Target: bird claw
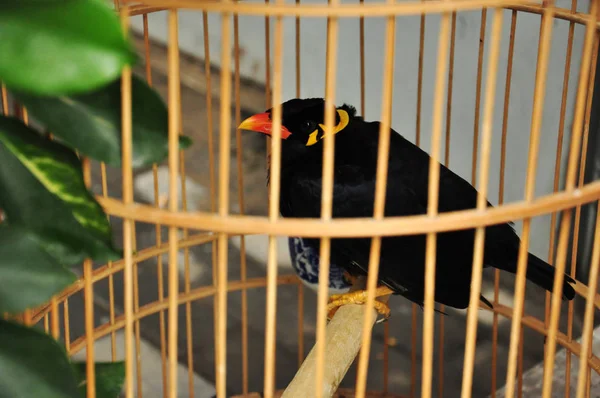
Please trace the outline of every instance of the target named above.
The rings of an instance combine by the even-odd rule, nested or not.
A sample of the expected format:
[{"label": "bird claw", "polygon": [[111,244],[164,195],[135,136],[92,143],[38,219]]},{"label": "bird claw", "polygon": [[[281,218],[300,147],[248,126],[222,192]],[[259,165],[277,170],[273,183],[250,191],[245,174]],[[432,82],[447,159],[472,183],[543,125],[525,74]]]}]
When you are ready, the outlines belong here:
[{"label": "bird claw", "polygon": [[[353,292],[344,294],[332,295],[329,299],[327,307],[328,320],[331,320],[339,308],[344,305],[351,304],[362,305],[366,303],[367,297],[367,290],[359,290]],[[378,324],[387,321],[391,315],[391,311],[388,305],[385,303],[375,300],[373,304],[375,309],[379,315],[383,315],[383,318],[378,319],[375,323]],[[375,298],[391,294],[391,289],[381,286],[376,289]]]}]

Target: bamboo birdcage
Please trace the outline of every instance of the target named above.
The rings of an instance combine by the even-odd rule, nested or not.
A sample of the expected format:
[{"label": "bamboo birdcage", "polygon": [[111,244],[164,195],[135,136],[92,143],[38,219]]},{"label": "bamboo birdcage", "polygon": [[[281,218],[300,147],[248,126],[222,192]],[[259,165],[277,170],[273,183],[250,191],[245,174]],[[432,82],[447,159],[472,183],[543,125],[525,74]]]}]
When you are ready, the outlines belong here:
[{"label": "bamboo birdcage", "polygon": [[[186,0],[146,0],[137,3],[115,2],[127,27],[132,16],[142,16],[147,79],[152,78],[148,15],[161,12],[168,15],[168,95],[170,144],[169,157],[169,198],[178,197],[178,175],[185,176],[185,164],[175,142],[182,123],[178,29],[178,10],[192,9],[204,12],[204,65],[198,64],[197,72],[210,86],[211,55],[208,45],[208,14],[221,16],[220,88],[206,91],[207,114],[212,115],[212,91],[219,91],[219,120],[209,117],[208,136],[212,212],[190,211],[171,199],[165,209],[157,192],[153,206],[134,202],[130,149],[131,131],[131,94],[127,82],[132,70],[125,70],[122,113],[124,154],[122,171],[109,171],[102,165],[93,179],[90,165],[86,162],[88,183],[102,184],[100,202],[114,221],[122,222],[125,259],[109,264],[85,264],[81,279],[43,308],[26,314],[31,323],[41,323],[56,336],[60,335],[71,355],[86,349],[87,360],[94,361],[94,341],[112,335],[112,358],[126,358],[127,379],[124,396],[146,396],[141,387],[140,335],[144,318],[159,316],[163,388],[157,396],[177,397],[177,362],[187,363],[191,384],[194,359],[191,303],[204,300],[214,301],[214,311],[204,314],[214,325],[214,381],[218,398],[234,394],[250,397],[249,367],[256,362],[263,371],[259,392],[266,397],[278,396],[287,385],[276,385],[277,325],[277,294],[286,288],[297,297],[299,367],[306,357],[304,311],[316,314],[316,342],[325,342],[326,330],[362,340],[355,375],[347,373],[353,387],[339,390],[350,397],[458,396],[444,387],[445,358],[443,349],[445,317],[434,313],[432,300],[426,299],[424,309],[412,306],[410,317],[394,310],[401,298],[391,298],[392,320],[373,329],[374,313],[355,307],[340,312],[328,327],[324,310],[327,297],[328,239],[334,237],[399,235],[419,232],[434,238],[436,232],[522,219],[521,241],[528,248],[534,216],[549,216],[549,257],[557,268],[573,275],[577,246],[582,207],[599,201],[599,182],[584,183],[589,128],[598,49],[600,0],[585,2],[586,10],[574,0],[564,9],[550,1],[482,0],[343,2],[336,0],[314,4],[282,1],[249,2]],[[294,86],[299,95],[302,85],[300,66],[299,22],[309,17],[327,20],[326,82],[322,94],[330,105],[336,103],[336,92],[338,65],[339,20],[358,20],[355,48],[359,62],[355,83],[360,90],[359,112],[364,115],[366,85],[383,85],[377,116],[385,128],[395,127],[393,79],[398,24],[410,17],[420,26],[409,39],[418,44],[418,51],[406,56],[414,59],[417,104],[408,111],[415,114],[416,143],[429,140],[430,147],[423,146],[433,158],[449,163],[452,104],[457,94],[473,96],[472,182],[484,196],[491,197],[490,173],[498,174],[498,206],[486,210],[484,200],[476,210],[438,216],[434,199],[425,216],[383,219],[382,194],[377,194],[376,214],[369,220],[330,220],[333,141],[326,140],[326,150],[323,220],[280,219],[277,200],[269,200],[268,217],[230,214],[232,103],[236,126],[240,120],[238,17],[265,17],[266,105],[275,107],[286,99],[282,95],[284,44],[295,43],[296,68]],[[476,367],[478,295],[482,287],[481,270],[483,235],[478,233],[474,250],[478,254],[472,284],[472,311],[468,311],[461,373],[462,397],[471,396],[474,379],[490,374],[490,395],[505,384],[506,396],[523,396],[524,330],[533,330],[539,339],[544,360],[543,397],[553,396],[554,358],[559,347],[567,350],[566,394],[577,386],[577,397],[590,396],[591,374],[600,373],[600,359],[592,350],[595,307],[600,307],[597,284],[600,261],[600,223],[596,221],[591,264],[577,264],[589,268],[589,281],[578,282],[576,301],[566,305],[547,293],[544,314],[527,314],[523,267],[515,279],[513,304],[502,303],[499,296],[499,280],[508,277],[495,272],[492,359],[488,368]],[[294,275],[278,275],[275,236],[324,237],[317,308],[305,306],[304,287]],[[532,101],[528,128],[519,132],[528,144],[524,197],[507,202],[503,195],[513,175],[506,173],[511,99],[518,92]],[[481,26],[471,93],[466,94],[454,80],[457,19],[464,12],[480,12]],[[338,366],[342,375],[353,358],[339,359],[326,344],[316,344],[287,396],[319,396],[316,390]],[[256,234],[269,235],[266,276],[248,277],[243,259],[239,276],[228,272],[228,238]],[[540,25],[536,66],[532,66],[533,92],[509,84],[519,71],[512,67],[522,54],[514,50],[519,38],[516,20],[526,14]],[[187,256],[184,283],[178,279],[178,250],[205,244],[212,253],[213,284],[191,287]],[[405,346],[407,365],[400,370],[410,378],[410,389],[398,392],[389,387],[389,373],[396,365],[389,360],[390,333],[410,325],[410,340],[396,343]],[[266,299],[264,355],[249,359],[248,305],[256,290]],[[365,20],[384,17],[385,33],[380,70],[365,73]],[[228,296],[240,293],[242,305],[242,346],[239,358],[228,355]],[[156,298],[140,300],[138,274],[144,260],[158,258]],[[426,15],[439,18],[435,53],[428,68],[424,55]],[[269,143],[271,170],[270,198],[278,197],[280,144],[276,136]],[[154,247],[136,248],[135,223],[156,225],[157,239]],[[101,321],[94,313],[93,289],[99,285],[109,289],[108,319]],[[545,130],[553,130],[551,169],[539,167],[539,147]],[[68,300],[74,295],[84,295],[84,324],[74,327]],[[237,130],[238,198],[243,212],[244,189],[241,136]],[[435,256],[431,243],[427,246],[426,291],[433,292]],[[370,355],[372,334],[383,329],[383,360]],[[552,192],[536,196],[535,177],[542,173],[550,176]],[[545,105],[558,105],[559,126],[542,124]],[[105,183],[113,172],[122,179],[122,195],[109,195]],[[552,84],[560,88],[561,97],[549,98],[545,90],[550,83],[549,70],[561,72]],[[294,17],[296,37],[284,38],[283,17]],[[125,329],[125,353],[117,353],[114,333]],[[421,111],[428,97],[422,88],[428,78],[432,83],[430,113]],[[242,372],[242,384],[233,389],[226,381],[232,372]],[[213,125],[218,127],[218,180],[215,171]],[[562,41],[563,56],[550,58],[554,37]],[[499,318],[512,319],[510,331],[501,337]],[[509,339],[506,358],[499,358],[498,343]],[[382,375],[374,375],[370,368],[373,361],[383,361]],[[583,318],[580,341],[573,326],[576,315]],[[115,295],[121,295],[124,306],[122,315],[115,310]],[[162,256],[168,254],[168,278],[163,280]],[[186,355],[178,353],[178,340],[185,333]],[[380,157],[389,150],[385,133],[380,143]],[[501,151],[494,156],[491,145],[498,136]],[[378,171],[378,192],[384,192],[382,173]],[[167,241],[161,241],[160,226],[168,228]],[[437,196],[436,183],[430,185],[430,199]],[[432,168],[431,181],[439,181],[438,169]],[[589,357],[575,366],[570,357]],[[74,339],[72,328],[85,329]],[[572,127],[567,126],[567,111],[572,115]],[[351,322],[362,327],[344,329]],[[577,375],[576,384],[571,386],[571,375]],[[375,288],[374,277],[366,285]],[[561,167],[565,182],[561,189]],[[421,356],[417,347],[420,334]]]}]

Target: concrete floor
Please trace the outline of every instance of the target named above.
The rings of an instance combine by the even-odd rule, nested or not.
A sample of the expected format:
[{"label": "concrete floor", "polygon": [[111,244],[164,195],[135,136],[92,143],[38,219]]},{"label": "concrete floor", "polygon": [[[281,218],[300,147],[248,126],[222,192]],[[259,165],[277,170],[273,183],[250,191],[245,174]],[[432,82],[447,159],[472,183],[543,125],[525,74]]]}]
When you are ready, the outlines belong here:
[{"label": "concrete floor", "polygon": [[[189,208],[201,210],[210,210],[210,186],[207,135],[207,112],[206,93],[202,91],[203,63],[185,57],[182,61],[182,84],[181,91],[184,134],[189,135],[195,143],[185,153]],[[209,298],[191,302],[188,319],[184,305],[179,312],[179,360],[181,364],[179,396],[189,396],[188,380],[184,365],[192,363],[195,397],[212,397],[215,372],[214,357],[213,300]],[[392,317],[389,322],[389,392],[408,395],[411,390],[411,351],[416,350],[415,394],[419,394],[420,387],[422,310],[417,310],[417,346],[411,347],[411,303],[400,297],[393,297],[391,301]],[[443,385],[443,397],[457,397],[461,390],[466,311],[448,311],[448,316],[436,316],[436,342],[440,341],[440,320],[444,318],[443,370],[439,361],[439,347],[436,343],[434,370],[434,392]],[[283,285],[278,290],[277,309],[276,388],[284,388],[293,376],[298,366],[298,285]],[[265,138],[256,134],[242,134],[242,146],[245,210],[247,214],[266,215]],[[248,290],[248,391],[262,391],[266,296],[264,287]],[[143,390],[143,397],[162,397],[160,352],[161,338],[158,313],[140,320]],[[242,305],[240,291],[228,295],[227,370],[228,396],[242,393]],[[491,390],[492,318],[489,313],[481,311],[478,332],[473,397],[487,397]],[[212,245],[203,245],[190,249],[190,288],[210,285],[212,281]],[[370,390],[383,390],[384,325],[377,325],[374,331],[368,386]],[[138,264],[139,306],[145,305],[157,299],[157,258]],[[248,277],[264,277],[266,273],[266,237],[253,237],[246,242],[248,250],[246,257]],[[527,328],[523,332],[523,368],[528,369],[543,359],[543,336]],[[500,317],[498,342],[497,387],[501,387],[505,382],[510,330],[510,321]],[[304,301],[304,355],[314,345],[316,294],[305,288]],[[161,47],[152,46],[153,83],[166,100],[167,82],[164,72],[165,52]],[[244,99],[242,117],[264,109],[264,98],[259,88],[244,84],[241,88]],[[526,299],[526,314],[543,319],[545,293],[535,286],[528,285]],[[136,170],[135,200],[144,203],[152,203],[152,181],[147,170]],[[96,325],[107,320],[109,298],[107,280],[96,284]],[[71,323],[71,340],[83,334],[82,296],[77,294],[70,301]],[[232,239],[229,248],[228,273],[230,280],[239,280],[242,255],[239,248],[239,239]],[[233,212],[239,211],[237,187],[236,140],[232,129],[230,194]],[[136,236],[138,250],[154,246],[156,237],[155,225],[137,223]],[[112,169],[108,173],[108,188],[110,197],[121,196],[121,171]],[[514,278],[510,275],[502,275],[500,301],[511,306]],[[292,274],[286,240],[281,238],[279,248],[280,274]],[[212,111],[215,163],[218,155],[218,122],[219,99],[213,96]],[[115,307],[120,314],[123,307],[123,280],[120,274],[115,276]],[[482,293],[492,299],[492,273],[486,271]],[[112,218],[116,242],[122,241],[122,221]],[[355,369],[353,365],[343,383],[343,387],[354,387]],[[95,164],[93,191],[101,194],[98,168]],[[108,345],[104,339],[95,351],[98,356],[107,356]],[[183,261],[180,261],[181,290],[185,289]],[[573,332],[577,337],[580,332],[580,321],[576,317]],[[161,191],[166,189],[168,178],[161,173]],[[561,330],[566,331],[566,315],[561,317]],[[164,280],[169,262],[164,256]],[[191,335],[186,335],[186,325],[189,320]],[[162,227],[162,238],[166,241],[167,231]],[[143,64],[136,72],[143,73]],[[219,78],[215,71],[213,81]]]}]

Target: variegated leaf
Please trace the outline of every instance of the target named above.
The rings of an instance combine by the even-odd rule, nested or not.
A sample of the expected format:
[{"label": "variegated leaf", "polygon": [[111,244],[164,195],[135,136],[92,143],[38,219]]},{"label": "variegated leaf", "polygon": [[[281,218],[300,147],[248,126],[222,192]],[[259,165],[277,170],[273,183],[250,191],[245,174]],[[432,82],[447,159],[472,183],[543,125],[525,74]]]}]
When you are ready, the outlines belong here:
[{"label": "variegated leaf", "polygon": [[102,261],[119,258],[119,254],[112,246],[112,239],[110,226],[103,210],[85,186],[80,162],[75,153],[61,144],[46,139],[16,119],[0,117],[0,196],[0,206],[5,212],[9,223],[25,226],[44,238],[45,249],[68,264],[76,263],[87,257]]}]

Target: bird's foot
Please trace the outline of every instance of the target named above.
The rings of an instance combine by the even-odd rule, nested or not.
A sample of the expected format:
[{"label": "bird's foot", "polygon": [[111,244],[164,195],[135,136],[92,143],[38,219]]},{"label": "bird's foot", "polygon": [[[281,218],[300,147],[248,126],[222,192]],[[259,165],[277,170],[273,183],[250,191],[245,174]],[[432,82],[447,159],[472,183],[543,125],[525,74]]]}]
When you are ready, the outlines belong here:
[{"label": "bird's foot", "polygon": [[[367,300],[367,290],[360,290],[352,292],[338,295],[330,296],[327,307],[328,319],[331,320],[339,308],[344,305],[351,304],[364,305]],[[389,306],[385,303],[375,300],[374,303],[374,307],[378,314],[383,315],[383,318],[378,320],[376,323],[380,323],[387,320],[390,316],[391,312]],[[385,286],[379,286],[375,292],[375,298],[392,294],[392,290]]]}]

